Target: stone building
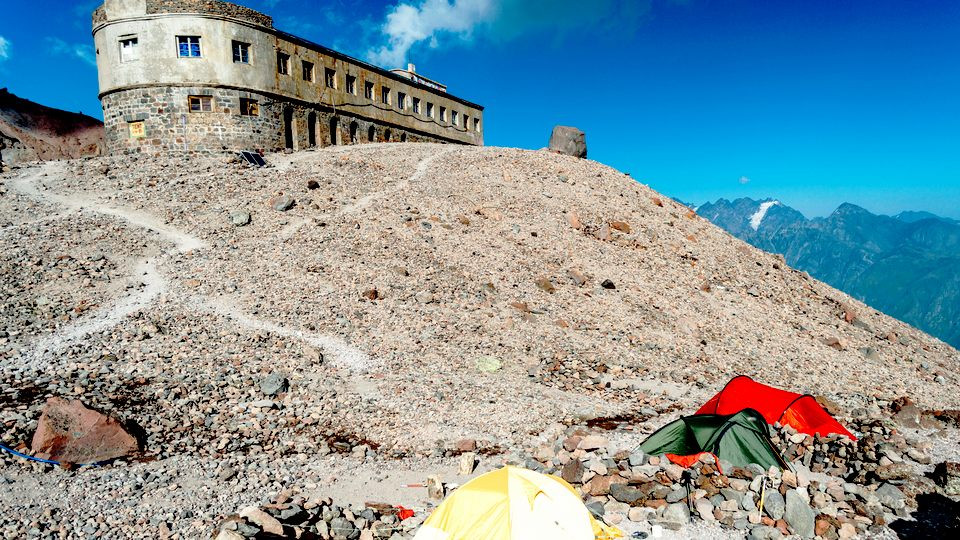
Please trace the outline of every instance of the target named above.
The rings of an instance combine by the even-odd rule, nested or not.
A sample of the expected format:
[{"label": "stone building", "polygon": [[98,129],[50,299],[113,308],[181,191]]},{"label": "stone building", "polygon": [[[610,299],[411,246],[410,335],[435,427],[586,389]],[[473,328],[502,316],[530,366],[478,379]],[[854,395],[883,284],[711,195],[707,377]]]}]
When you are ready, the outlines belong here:
[{"label": "stone building", "polygon": [[405,69],[385,70],[276,29],[270,16],[220,0],[108,0],[93,13],[93,28],[108,153],[179,151],[204,152],[295,149],[329,145],[392,141],[423,141],[483,145],[483,107],[447,93],[445,86],[418,74],[412,64]]}]

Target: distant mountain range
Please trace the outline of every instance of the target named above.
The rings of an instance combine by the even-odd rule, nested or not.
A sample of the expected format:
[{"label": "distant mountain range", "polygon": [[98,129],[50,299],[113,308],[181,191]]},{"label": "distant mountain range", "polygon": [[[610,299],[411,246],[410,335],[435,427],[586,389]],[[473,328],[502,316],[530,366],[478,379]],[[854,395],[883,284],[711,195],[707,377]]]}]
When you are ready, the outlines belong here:
[{"label": "distant mountain range", "polygon": [[956,347],[960,347],[960,222],[925,212],[903,212],[894,216],[877,215],[850,203],[844,203],[827,217],[808,219],[798,211],[778,201],[742,198],[732,201],[723,199],[697,207],[698,214],[750,244],[770,252],[782,254],[788,263],[886,313],[925,331]]}]

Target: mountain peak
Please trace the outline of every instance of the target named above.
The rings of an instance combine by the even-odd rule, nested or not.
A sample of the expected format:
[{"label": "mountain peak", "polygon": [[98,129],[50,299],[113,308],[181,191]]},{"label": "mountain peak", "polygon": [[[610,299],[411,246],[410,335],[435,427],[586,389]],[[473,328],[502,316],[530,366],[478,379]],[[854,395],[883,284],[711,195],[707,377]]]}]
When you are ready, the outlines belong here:
[{"label": "mountain peak", "polygon": [[861,207],[852,203],[844,202],[831,214],[831,217],[836,216],[859,215],[863,215],[865,214],[872,215],[872,213]]}]

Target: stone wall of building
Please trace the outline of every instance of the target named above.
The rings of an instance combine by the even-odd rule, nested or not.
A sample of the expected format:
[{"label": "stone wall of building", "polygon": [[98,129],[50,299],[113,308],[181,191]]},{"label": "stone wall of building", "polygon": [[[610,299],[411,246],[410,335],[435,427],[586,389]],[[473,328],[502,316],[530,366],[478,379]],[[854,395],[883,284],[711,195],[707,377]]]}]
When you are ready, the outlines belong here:
[{"label": "stone wall of building", "polygon": [[[307,103],[295,103],[248,91],[203,87],[151,87],[110,93],[102,99],[107,151],[112,154],[125,154],[170,152],[219,153],[241,149],[268,151],[279,151],[286,147],[285,113],[292,118],[291,128],[294,149],[299,149],[336,144],[360,144],[370,142],[446,142],[437,138],[397,126],[385,125]],[[190,112],[189,101],[190,96],[211,96],[212,110],[208,112]],[[255,116],[239,115],[240,98],[256,100],[260,112]],[[130,127],[136,123],[142,123],[142,132]]]},{"label": "stone wall of building", "polygon": [[245,21],[272,29],[273,23],[272,17],[266,15],[245,7],[217,0],[146,0],[146,14],[181,13],[198,13],[222,16]]}]

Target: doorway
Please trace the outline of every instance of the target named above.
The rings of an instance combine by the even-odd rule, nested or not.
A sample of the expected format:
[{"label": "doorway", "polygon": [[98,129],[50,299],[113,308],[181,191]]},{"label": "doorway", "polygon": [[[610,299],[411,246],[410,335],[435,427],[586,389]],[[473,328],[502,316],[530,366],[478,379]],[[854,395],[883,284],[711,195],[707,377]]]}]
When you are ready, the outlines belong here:
[{"label": "doorway", "polygon": [[341,144],[339,137],[339,119],[336,117],[332,117],[329,124],[330,136],[331,145],[336,145]]},{"label": "doorway", "polygon": [[368,130],[368,142],[375,142],[376,140],[376,127],[371,125]]},{"label": "doorway", "polygon": [[308,116],[308,143],[309,147],[316,147],[316,129],[317,117],[315,112],[310,112]]},{"label": "doorway", "polygon": [[283,113],[284,125],[284,130],[285,148],[292,150],[294,149],[293,120],[293,108],[286,108]]},{"label": "doorway", "polygon": [[359,127],[358,123],[354,121],[350,124],[349,128],[350,144],[356,144],[358,141],[358,135]]}]

